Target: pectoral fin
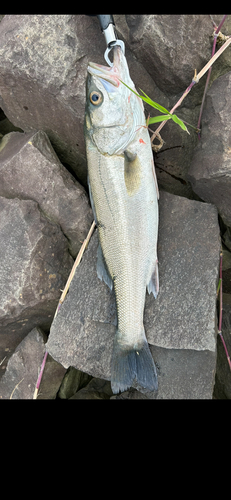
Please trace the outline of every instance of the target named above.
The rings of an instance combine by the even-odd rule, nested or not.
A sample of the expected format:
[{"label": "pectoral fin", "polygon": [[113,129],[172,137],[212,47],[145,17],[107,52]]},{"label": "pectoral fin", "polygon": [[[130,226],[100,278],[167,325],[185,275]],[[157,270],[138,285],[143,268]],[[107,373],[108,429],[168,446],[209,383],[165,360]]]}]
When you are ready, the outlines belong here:
[{"label": "pectoral fin", "polygon": [[137,154],[135,153],[130,152],[129,150],[125,150],[124,152],[125,158],[127,162],[132,162],[137,158]]},{"label": "pectoral fin", "polygon": [[156,263],[150,281],[147,286],[147,289],[149,294],[152,292],[156,300],[159,290],[159,277],[158,266],[158,262],[156,259]]},{"label": "pectoral fin", "polygon": [[97,275],[100,280],[105,282],[112,291],[113,288],[113,282],[108,272],[104,257],[103,256],[102,249],[100,244],[99,242],[97,253]]}]

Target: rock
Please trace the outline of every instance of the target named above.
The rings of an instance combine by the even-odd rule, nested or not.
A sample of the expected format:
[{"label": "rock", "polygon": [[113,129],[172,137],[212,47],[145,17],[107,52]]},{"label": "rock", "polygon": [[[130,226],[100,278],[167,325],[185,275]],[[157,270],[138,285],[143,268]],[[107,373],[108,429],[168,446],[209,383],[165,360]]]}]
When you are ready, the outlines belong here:
[{"label": "rock", "polygon": [[[133,72],[133,64],[130,65],[130,70],[138,89],[142,88],[153,100],[161,104],[170,110],[176,103],[191,82],[195,67],[198,72],[211,57],[213,38],[213,26],[209,15],[119,15],[115,17],[117,32],[125,39],[126,55],[128,46],[142,66],[149,74],[156,86],[151,95]],[[165,143],[159,153],[154,154],[158,183],[160,188],[171,193],[191,199],[200,199],[193,191],[187,175],[193,157],[193,153],[198,141],[196,132],[188,126],[190,136],[169,120],[161,132],[161,136]],[[201,102],[206,76],[190,92],[176,113],[179,117],[195,127],[197,126]],[[231,70],[229,49],[220,56],[213,66],[209,84],[220,75]],[[231,19],[227,18],[222,28],[222,33],[229,35],[231,28]],[[219,24],[223,17],[218,15],[213,17],[214,21]],[[152,117],[160,112],[149,108]],[[161,90],[164,98],[160,95]]]},{"label": "rock", "polygon": [[[212,397],[216,352],[216,287],[218,274],[220,243],[216,208],[210,205],[161,192],[160,197],[160,220],[158,250],[160,281],[160,292],[156,302],[151,295],[146,297],[144,321],[148,342],[153,345],[153,355],[159,366],[159,373],[162,378],[157,397],[161,399],[165,397],[203,398]],[[96,377],[110,380],[110,366],[116,320],[115,298],[106,285],[97,278],[96,269],[96,256],[98,239],[96,231],[72,281],[68,296],[52,324],[47,346],[48,352],[65,367],[73,366]],[[175,360],[168,369],[167,361],[171,356]],[[175,378],[175,387],[171,386],[171,378]]]},{"label": "rock", "polygon": [[[188,86],[191,82],[194,75],[195,67],[198,73],[211,57],[211,53],[213,40],[213,26],[209,15],[146,15],[125,15],[129,31],[129,38],[127,42],[130,48],[151,76],[159,88],[166,94],[175,94],[182,93]],[[218,60],[214,66],[212,73],[212,79],[216,78],[223,71],[230,71],[231,67],[230,59],[228,54]],[[194,105],[199,103],[203,93],[203,85],[195,86],[189,98],[193,100]],[[225,25],[221,32],[229,34],[231,26],[231,21]],[[214,20],[219,23],[223,17],[215,15]],[[126,30],[124,30],[125,36],[127,36]]]},{"label": "rock", "polygon": [[93,400],[110,399],[108,398],[102,398],[100,394],[96,391],[92,391],[84,389],[82,389],[82,390],[78,392],[73,396],[69,399],[82,399]]},{"label": "rock", "polygon": [[6,115],[14,125],[19,127],[26,131],[42,129],[46,132],[61,160],[69,164],[76,173],[79,179],[86,181],[86,166],[83,130],[84,101],[86,72],[88,61],[88,48],[91,47],[91,54],[102,62],[105,48],[103,37],[99,36],[99,26],[90,17],[82,15],[5,15],[0,24],[0,54],[2,62],[0,80],[1,99],[0,104]]},{"label": "rock", "polygon": [[66,373],[66,369],[59,363],[53,359],[48,355],[45,366],[38,394],[37,399],[46,399],[44,400],[56,399],[60,386]]},{"label": "rock", "polygon": [[0,399],[33,399],[33,396],[37,380],[38,374],[45,352],[45,336],[41,329],[36,327],[22,340],[10,358],[8,362],[6,370],[0,382]]},{"label": "rock", "polygon": [[216,325],[214,320],[216,312],[216,290],[219,266],[220,241],[217,211],[214,206],[161,192],[160,201],[159,231],[158,242],[158,254],[160,278],[160,292],[157,302],[153,301],[151,295],[146,299],[144,324],[150,344],[165,348],[178,349],[209,350],[215,353],[216,347]]},{"label": "rock", "polygon": [[72,397],[75,393],[87,385],[92,378],[93,377],[83,372],[72,367],[70,367],[67,371],[64,377],[57,396],[61,399],[68,399]]},{"label": "rock", "polygon": [[230,122],[231,106],[230,97],[231,71],[219,78],[213,83],[206,96],[205,105],[202,120],[202,133],[201,140],[196,148],[188,174],[188,178],[192,185],[193,190],[205,201],[215,204],[225,224],[231,227],[231,141],[231,127]]},{"label": "rock", "polygon": [[[82,183],[86,184],[87,173],[86,168],[85,146],[83,130],[85,103],[85,88],[88,62],[93,61],[104,64],[105,41],[100,31],[100,27],[97,18],[84,15],[5,15],[0,24],[0,51],[1,63],[0,86],[1,95],[0,105],[11,122],[25,131],[42,130],[46,132],[61,161],[70,165]],[[135,68],[140,68],[141,78],[138,85],[145,86],[143,75],[154,85],[149,75],[138,61],[131,55]]]},{"label": "rock", "polygon": [[61,163],[53,149],[46,133],[42,131],[26,133],[12,132],[4,136],[0,144],[0,195],[9,198],[31,199],[37,202],[40,208],[47,218],[59,224],[69,243],[69,250],[75,258],[83,241],[86,237],[93,219],[92,212],[87,195],[84,189],[74,178]]},{"label": "rock", "polygon": [[130,390],[115,398],[124,399],[211,399],[213,394],[216,360],[216,351],[212,351],[208,349],[204,350],[188,349],[178,349],[164,348],[150,345],[150,347],[157,367],[159,388],[157,393],[149,392],[143,394],[139,391]]},{"label": "rock", "polygon": [[[60,159],[65,164],[70,165],[80,181],[86,186],[87,180],[85,145],[83,130],[85,102],[85,85],[88,61],[104,64],[105,40],[101,33],[97,18],[83,15],[6,15],[0,25],[0,50],[1,62],[0,85],[0,104],[9,120],[16,126],[28,132],[32,129],[45,131]],[[162,155],[158,163],[157,175],[162,187],[172,193],[175,187],[177,195],[193,197],[191,186],[185,177],[190,163],[192,149],[196,140],[196,135],[187,136],[176,124],[169,123],[164,127],[163,136],[165,143],[164,161]],[[133,52],[133,28],[130,29],[124,16],[116,16],[116,27],[120,36],[125,39],[126,55],[131,75],[138,90],[141,88],[152,98],[170,110],[170,103],[168,94],[162,85],[161,91],[152,78],[149,65],[145,66],[145,57],[136,58]],[[196,125],[195,101],[192,110],[182,110],[182,119]],[[160,114],[145,104],[147,112],[151,111],[151,115]],[[142,24],[142,19],[150,16],[139,16],[135,16],[137,23]],[[172,62],[167,72],[171,72],[174,66]],[[190,82],[194,71],[194,65],[190,75]],[[180,59],[176,67],[183,65]],[[175,96],[172,105],[176,102]],[[191,16],[179,16],[183,18]],[[155,16],[158,20],[160,16]]]},{"label": "rock", "polygon": [[231,253],[223,244],[222,246],[222,252],[223,256],[222,261],[222,285],[223,293],[227,294],[231,294]]},{"label": "rock", "polygon": [[[198,141],[197,134],[189,126],[190,135],[182,129],[171,120],[169,120],[161,132],[161,136],[164,141],[162,148],[156,154],[154,151],[154,158],[155,166],[159,189],[176,195],[198,200],[198,196],[193,192],[192,187],[188,179],[188,173],[196,146]],[[197,106],[193,109],[181,107],[178,114],[180,118],[195,126],[198,120],[199,112],[199,107]],[[150,114],[154,116],[155,112]]]},{"label": "rock", "polygon": [[[61,161],[70,165],[82,183],[86,184],[87,177],[85,147],[83,129],[85,106],[85,90],[88,62],[93,61],[104,64],[105,41],[100,31],[100,27],[97,18],[84,15],[5,15],[0,24],[0,51],[1,63],[0,86],[0,105],[11,122],[25,131],[42,130],[46,132]],[[139,67],[139,86],[148,87],[145,81],[149,80],[151,87],[155,87],[150,77],[139,62],[131,55],[135,70]]]},{"label": "rock", "polygon": [[[188,126],[189,135],[173,122],[169,120],[161,132],[161,136],[164,141],[164,145],[158,153],[154,153],[155,165],[159,188],[168,192],[191,199],[199,199],[193,191],[187,176],[193,155],[194,150],[198,140],[196,132]],[[115,15],[114,17],[119,38],[125,39],[126,56],[131,76],[137,87],[137,90],[142,89],[149,97],[169,110],[174,106],[180,97],[175,88],[174,95],[169,95],[164,85],[160,89],[156,84],[155,74],[150,75],[150,66],[145,64],[142,56],[137,61],[128,48],[129,46],[136,54],[136,50],[132,41],[135,30],[135,22],[141,31],[145,26],[146,18],[148,17],[157,19],[157,24],[163,16],[133,16]],[[187,97],[184,102],[176,112],[179,117],[189,123],[196,127],[198,120],[200,109],[200,100],[194,96],[196,89],[195,87]],[[158,111],[144,103],[146,115],[154,116],[160,114]],[[170,68],[166,69],[166,73],[168,76],[171,72],[178,71],[179,61],[179,56],[176,66],[171,63]],[[137,36],[137,41],[139,38],[139,45],[143,43],[145,35]],[[171,18],[190,18],[194,16],[171,16]],[[183,90],[185,90],[192,78],[194,70],[191,70],[190,79]],[[158,43],[156,38],[150,42],[152,45]],[[134,24],[130,25],[130,19],[134,17]],[[148,56],[150,56],[150,51],[145,45]],[[154,139],[154,144],[159,144],[158,139]],[[203,82],[201,86],[198,90],[203,91]],[[170,52],[166,46],[166,55]],[[153,125],[150,127],[154,130],[157,126]],[[148,29],[147,36],[150,36],[150,29]],[[196,58],[198,54],[193,52]],[[164,16],[165,19],[170,16]],[[142,55],[144,47],[142,46]],[[162,62],[160,66],[162,71]],[[178,46],[177,40],[175,45]]]},{"label": "rock", "polygon": [[223,235],[223,239],[226,247],[231,251],[231,228],[229,227],[227,227],[225,233]]},{"label": "rock", "polygon": [[224,245],[222,245],[223,262],[222,263],[222,271],[225,271],[231,268],[231,253],[230,251],[226,249]]},{"label": "rock", "polygon": [[110,382],[103,380],[99,378],[93,378],[88,384],[88,385],[77,392],[69,399],[110,399],[112,395],[113,394],[111,389]]},{"label": "rock", "polygon": [[37,203],[31,200],[7,199],[0,196],[0,287],[1,291],[0,300],[0,360],[11,353],[19,343],[35,326],[41,326],[46,332],[50,325],[61,294],[60,290],[64,287],[74,261],[69,253],[67,240],[58,226],[44,217],[40,211]]},{"label": "rock", "polygon": [[22,132],[24,131],[18,127],[15,127],[6,117],[0,121],[0,133],[1,135],[5,135],[13,131],[17,131]]},{"label": "rock", "polygon": [[[217,362],[215,382],[214,391],[214,395],[215,399],[231,399],[231,373],[227,359],[223,344],[219,335],[218,334],[217,351]],[[226,345],[229,355],[231,354],[231,295],[224,293],[223,296],[222,326],[222,334],[225,341]]]}]

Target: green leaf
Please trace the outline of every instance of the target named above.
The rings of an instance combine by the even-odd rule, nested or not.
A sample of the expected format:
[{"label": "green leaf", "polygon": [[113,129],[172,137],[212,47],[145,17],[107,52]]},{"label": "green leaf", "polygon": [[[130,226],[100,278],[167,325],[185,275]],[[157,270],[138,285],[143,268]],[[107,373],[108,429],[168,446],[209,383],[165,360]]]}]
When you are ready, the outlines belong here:
[{"label": "green leaf", "polygon": [[160,116],[150,117],[148,120],[148,124],[151,124],[164,121],[172,118],[173,117],[169,114],[167,115],[162,116],[158,115]]},{"label": "green leaf", "polygon": [[140,89],[146,97],[143,96],[139,94],[132,89],[126,84],[121,80],[120,80],[125,86],[137,96],[150,105],[159,111],[163,113],[169,114],[168,110],[162,106],[157,103],[153,101]]},{"label": "green leaf", "polygon": [[[167,109],[155,102],[147,96],[143,90],[141,89],[139,90],[145,95],[147,100],[145,101],[147,102],[153,107],[163,113],[169,114],[169,111]],[[143,96],[140,95],[141,98],[144,99]]]},{"label": "green leaf", "polygon": [[132,89],[126,84],[121,80],[119,80],[122,84],[123,82],[123,86],[124,85],[131,91],[136,95],[139,97],[141,97],[139,94]]},{"label": "green leaf", "polygon": [[149,124],[155,123],[171,119],[176,123],[185,131],[190,135],[190,134],[186,126],[182,120],[178,118],[176,114],[170,114],[168,110],[162,106],[155,102],[146,95],[144,91],[140,90],[144,95],[144,96],[141,95],[136,92],[121,80],[119,81],[124,85],[132,92],[138,97],[159,111],[165,114],[165,116],[158,116],[149,118]]},{"label": "green leaf", "polygon": [[172,116],[173,121],[176,123],[184,130],[190,135],[190,134],[186,126],[182,120],[178,118],[174,113]]}]

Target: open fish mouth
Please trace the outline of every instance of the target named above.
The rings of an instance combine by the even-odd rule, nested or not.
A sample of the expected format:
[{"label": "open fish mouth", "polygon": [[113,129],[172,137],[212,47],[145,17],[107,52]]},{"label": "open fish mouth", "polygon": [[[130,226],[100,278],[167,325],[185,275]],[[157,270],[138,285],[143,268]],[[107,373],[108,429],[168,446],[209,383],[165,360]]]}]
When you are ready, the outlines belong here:
[{"label": "open fish mouth", "polygon": [[106,81],[116,87],[119,87],[120,83],[120,79],[121,57],[121,48],[117,46],[113,48],[113,66],[111,67],[98,64],[91,62],[90,61],[87,70],[90,74]]}]

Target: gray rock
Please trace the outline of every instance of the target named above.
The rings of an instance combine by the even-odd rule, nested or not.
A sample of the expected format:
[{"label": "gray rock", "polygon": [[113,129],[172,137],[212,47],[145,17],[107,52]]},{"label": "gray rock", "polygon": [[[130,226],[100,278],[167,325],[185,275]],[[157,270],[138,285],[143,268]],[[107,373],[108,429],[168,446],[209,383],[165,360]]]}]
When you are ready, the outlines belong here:
[{"label": "gray rock", "polygon": [[[127,40],[130,48],[151,76],[161,90],[166,94],[176,94],[185,90],[191,82],[194,75],[195,67],[198,73],[211,57],[213,39],[212,35],[213,31],[212,23],[209,15],[146,15],[126,15],[126,19],[129,30],[129,39]],[[219,75],[223,71],[230,71],[231,65],[229,57],[227,53],[222,60],[221,58],[214,66],[212,74],[213,79]],[[196,85],[193,90],[190,97],[193,95],[193,102],[198,104],[198,98],[200,99],[203,92],[203,85]],[[225,25],[223,32],[229,34],[231,23],[229,19],[229,23]],[[220,22],[223,16],[215,16],[216,22]]]},{"label": "gray rock", "polygon": [[[86,184],[87,174],[83,128],[85,107],[85,87],[88,62],[93,61],[104,65],[105,40],[100,31],[100,27],[97,18],[84,15],[5,15],[0,25],[0,53],[1,61],[0,84],[1,95],[0,104],[8,119],[16,126],[27,132],[34,130],[42,130],[46,132],[61,161],[70,165],[82,183]],[[139,87],[146,89],[153,95],[157,94],[156,86],[147,72],[127,48],[126,53],[130,67],[133,67],[133,76]]]},{"label": "gray rock", "polygon": [[45,132],[40,131],[22,134],[18,132],[12,132],[4,136],[0,144],[0,195],[9,198],[17,197],[21,199],[31,199],[38,202],[40,208],[49,219],[60,225],[61,229],[68,240],[70,252],[75,257],[80,249],[82,242],[85,238],[89,230],[93,217],[88,198],[84,189],[71,175],[61,163],[53,149]]},{"label": "gray rock", "polygon": [[[159,366],[159,372],[168,374],[158,390],[158,398],[171,397],[211,397],[214,377],[216,346],[216,286],[218,273],[220,242],[216,208],[212,206],[161,192],[160,201],[160,221],[158,251],[160,279],[160,292],[156,301],[147,294],[144,321],[148,342],[153,345],[153,355]],[[97,278],[96,269],[96,257],[98,238],[96,232],[93,236],[82,262],[78,268],[71,284],[69,293],[52,325],[47,345],[48,350],[54,359],[66,366],[73,366],[94,376],[110,380],[110,366],[116,320],[115,298],[106,285]],[[159,352],[166,352],[169,357],[173,349],[178,362],[172,365],[171,371],[175,371],[175,383],[180,387],[170,390],[172,374],[166,369],[162,354],[158,363]],[[198,367],[197,376],[192,376],[194,365]],[[191,350],[198,363],[193,365]],[[186,377],[188,363],[191,367],[189,371],[190,376]],[[207,368],[200,374],[203,362]],[[181,373],[177,366],[182,361]]]},{"label": "gray rock", "polygon": [[72,397],[75,393],[87,385],[92,378],[93,377],[76,369],[72,367],[70,367],[67,371],[63,379],[57,396],[61,399],[68,399]]},{"label": "gray rock", "polygon": [[[0,104],[6,115],[12,123],[26,131],[42,129],[46,131],[61,160],[70,164],[80,179],[86,180],[86,165],[83,132],[83,123],[86,70],[88,61],[87,50],[90,45],[92,54],[101,54],[101,62],[103,62],[103,54],[105,47],[104,40],[99,35],[99,28],[89,17],[81,15],[6,15],[0,23],[0,46],[1,68],[0,83],[1,95]],[[97,45],[93,40],[97,35]]]},{"label": "gray rock", "polygon": [[[195,38],[195,43],[191,42],[191,51],[188,58],[182,58],[185,49],[179,48],[178,31],[174,33],[174,29],[165,33],[165,38],[161,40],[162,50],[168,59],[170,52],[168,46],[170,42],[175,51],[179,51],[174,65],[171,58],[170,66],[165,67],[166,61],[165,57],[158,65],[158,73],[152,71],[153,63],[146,62],[146,57],[155,59],[155,65],[158,58],[155,52],[159,50],[158,44],[161,42],[156,34],[152,37],[152,28],[155,32],[159,23],[164,30],[164,22],[182,25],[181,30],[186,29],[185,24],[195,23],[196,16],[161,16],[157,15],[149,16],[136,15],[134,16],[114,15],[118,37],[125,39],[126,54],[131,76],[137,86],[137,90],[141,89],[155,101],[170,110],[175,105],[179,98],[177,87],[173,89],[174,95],[169,95],[166,87],[162,81],[162,72],[168,76],[172,83],[178,77],[179,69],[185,85],[180,94],[190,83],[195,69],[191,69],[187,83],[185,79],[186,62],[191,58],[198,59],[197,43],[197,32],[191,33]],[[198,142],[197,133],[189,127],[190,136],[170,119],[161,132],[161,136],[164,141],[164,145],[158,153],[154,153],[155,165],[159,188],[174,194],[191,199],[199,199],[193,191],[187,176],[195,147]],[[196,127],[200,110],[200,100],[198,93],[202,94],[204,88],[203,81],[199,86],[194,87],[176,113],[183,120]],[[145,104],[146,112],[153,116],[160,114],[157,110]],[[211,53],[209,37],[207,33],[204,40],[208,57]],[[212,25],[209,16],[197,16],[200,22],[201,17],[207,18],[206,25],[212,34]],[[161,72],[161,88],[153,83],[158,83],[155,76]],[[129,47],[137,56],[140,61],[130,57]],[[152,45],[155,56],[149,52]],[[159,144],[158,138],[154,140],[154,144]],[[188,44],[188,33],[184,32]],[[198,37],[204,36],[204,30]],[[145,68],[149,74],[147,79]],[[150,23],[146,19],[150,17]],[[157,127],[152,125],[153,130]]]},{"label": "gray rock", "polygon": [[113,394],[111,389],[110,382],[108,381],[103,380],[99,378],[93,378],[88,384],[88,385],[77,392],[69,399],[110,399],[112,395]]},{"label": "gray rock", "polygon": [[91,391],[84,388],[78,392],[69,399],[73,400],[80,399],[89,400],[93,400],[110,399],[107,397],[101,397],[101,394],[96,391],[93,390]]},{"label": "gray rock", "polygon": [[48,355],[45,366],[38,394],[37,399],[46,399],[44,400],[56,399],[60,386],[66,373],[66,369],[59,363],[53,359]]},{"label": "gray rock", "polygon": [[[85,85],[88,61],[104,64],[105,41],[101,33],[97,18],[83,15],[6,15],[0,25],[0,53],[1,61],[0,84],[0,104],[9,120],[24,131],[41,130],[46,132],[61,161],[70,165],[82,183],[86,186],[86,168],[85,147],[83,129],[85,101]],[[162,154],[158,162],[157,176],[162,188],[179,195],[193,197],[191,187],[186,178],[186,174],[191,160],[191,153],[196,137],[193,133],[189,138],[176,124],[168,123],[164,129],[162,138],[166,141],[164,159]],[[150,65],[145,63],[146,45],[142,48],[143,54],[139,61],[133,54],[133,27],[129,28],[124,15],[115,17],[119,35],[125,39],[127,60],[132,78],[138,90],[142,89],[153,99],[170,110],[170,103],[164,86],[160,91],[153,76],[150,72]],[[182,110],[182,118],[195,125],[195,101],[192,110]],[[170,72],[183,65],[178,53],[176,66],[171,63],[166,72]],[[160,114],[145,104],[145,109],[153,115]],[[139,40],[140,45],[147,33],[143,24],[144,32]],[[136,22],[142,24],[143,16],[137,15]],[[174,44],[177,46],[178,41],[176,31]],[[194,71],[194,66],[190,74],[190,82]],[[157,22],[162,16],[156,16]],[[162,63],[158,69],[162,72]],[[197,57],[197,46],[194,53]],[[169,53],[168,45],[165,52]],[[175,104],[177,98],[171,103]]]},{"label": "gray rock", "polygon": [[231,227],[231,141],[231,126],[230,122],[231,106],[230,97],[231,71],[216,80],[212,85],[207,94],[202,120],[202,133],[201,140],[195,151],[189,171],[188,178],[192,185],[194,191],[205,201],[215,204],[225,224]]},{"label": "gray rock", "polygon": [[32,399],[37,381],[39,371],[45,352],[45,337],[43,332],[38,328],[34,328],[22,341],[15,350],[8,362],[6,371],[3,376],[0,382],[0,399]]},{"label": "gray rock", "polygon": [[[164,141],[162,148],[156,153],[154,155],[155,166],[159,189],[176,195],[185,197],[189,199],[198,199],[188,179],[188,173],[196,146],[198,142],[197,134],[193,129],[188,126],[189,134],[183,130],[171,120],[169,120],[161,132],[161,136]],[[197,124],[199,113],[199,107],[197,106],[192,109],[185,106],[176,111],[177,116],[194,126]],[[155,113],[151,111],[151,116],[155,116]],[[159,143],[155,140],[154,144]],[[155,95],[151,97],[155,99]],[[177,97],[174,101],[177,102]]]},{"label": "gray rock", "polygon": [[208,350],[214,352],[216,348],[216,331],[214,319],[216,311],[216,289],[219,265],[220,241],[217,211],[214,206],[161,192],[160,199],[160,215],[158,245],[158,254],[160,278],[160,293],[157,301],[153,301],[151,295],[147,297],[145,311],[144,322],[148,340],[151,344],[166,348],[179,349]]},{"label": "gray rock", "polygon": [[36,202],[30,200],[6,199],[0,196],[0,291],[0,361],[6,356],[6,349],[10,349],[8,355],[16,347],[25,335],[37,325],[43,327],[46,331],[50,325],[61,293],[73,264],[73,260],[69,253],[67,240],[58,226],[44,217],[40,211]]},{"label": "gray rock", "polygon": [[227,271],[225,270],[231,269],[231,253],[223,244],[222,247],[223,260],[222,265],[222,271]]},{"label": "gray rock", "polygon": [[157,367],[159,388],[157,393],[153,392],[142,393],[133,389],[114,397],[116,399],[212,399],[215,374],[216,358],[216,352],[208,350],[201,350],[201,351],[186,349],[169,349],[153,346],[151,344],[150,348],[154,358]]},{"label": "gray rock", "polygon": [[23,132],[22,128],[16,127],[10,122],[8,118],[3,118],[5,119],[0,120],[0,133],[1,135],[5,135],[13,131],[16,131]]},{"label": "gray rock", "polygon": [[[214,391],[214,397],[217,399],[231,399],[231,373],[227,359],[223,344],[219,335],[218,334],[217,351],[217,361],[215,382]],[[222,334],[225,341],[229,356],[231,355],[231,295],[227,294],[223,294],[223,300],[222,323]]]}]

